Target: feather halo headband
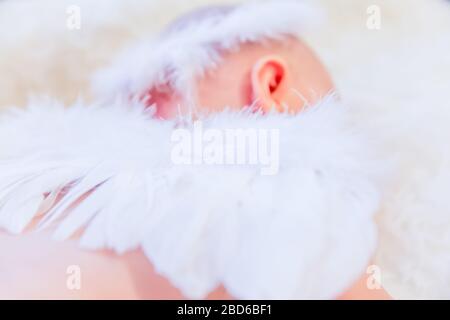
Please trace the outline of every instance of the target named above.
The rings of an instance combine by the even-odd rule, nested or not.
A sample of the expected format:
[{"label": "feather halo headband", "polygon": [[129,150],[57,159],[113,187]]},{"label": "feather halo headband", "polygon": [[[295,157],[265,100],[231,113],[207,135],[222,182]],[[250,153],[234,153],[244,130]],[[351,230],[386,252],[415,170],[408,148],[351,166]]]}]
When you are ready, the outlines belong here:
[{"label": "feather halo headband", "polygon": [[288,36],[299,38],[304,31],[317,24],[323,19],[321,11],[302,0],[271,0],[269,1],[251,1],[235,7],[226,7],[216,10],[212,9],[210,13],[202,15],[199,19],[187,19],[169,27],[167,31],[154,39],[144,39],[131,46],[119,55],[112,65],[98,72],[93,78],[93,90],[97,96],[113,101],[118,95],[124,97],[144,97],[150,88],[165,85],[169,85],[182,95],[189,102],[191,101],[195,77],[213,68],[220,62],[222,53],[238,49],[241,44],[248,42],[263,42],[267,40],[280,40]]}]

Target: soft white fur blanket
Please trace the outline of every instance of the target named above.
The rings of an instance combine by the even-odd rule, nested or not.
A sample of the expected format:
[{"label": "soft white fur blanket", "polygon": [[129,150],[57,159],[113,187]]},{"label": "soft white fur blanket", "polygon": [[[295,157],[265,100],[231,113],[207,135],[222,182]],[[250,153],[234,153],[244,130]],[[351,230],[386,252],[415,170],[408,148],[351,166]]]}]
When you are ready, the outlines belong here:
[{"label": "soft white fur blanket", "polygon": [[[395,162],[397,169],[388,188],[378,217],[380,240],[376,262],[381,267],[383,284],[396,298],[450,298],[450,198],[447,194],[450,182],[449,136],[450,66],[448,33],[450,29],[450,4],[442,0],[411,0],[407,1],[385,0],[316,0],[330,15],[322,29],[309,33],[307,40],[319,54],[331,71],[341,94],[353,107],[354,115],[363,126],[376,133],[383,142],[382,154]],[[89,96],[90,77],[98,67],[106,65],[120,48],[142,35],[152,32],[177,14],[197,5],[220,1],[130,1],[120,0],[97,1],[77,0],[82,9],[83,23],[81,30],[68,30],[65,25],[66,9],[73,1],[5,1],[0,3],[0,107],[5,108],[13,105],[24,106],[29,94],[46,94],[67,102],[73,102],[79,94]],[[380,30],[367,29],[367,7],[376,4],[382,10]]]}]

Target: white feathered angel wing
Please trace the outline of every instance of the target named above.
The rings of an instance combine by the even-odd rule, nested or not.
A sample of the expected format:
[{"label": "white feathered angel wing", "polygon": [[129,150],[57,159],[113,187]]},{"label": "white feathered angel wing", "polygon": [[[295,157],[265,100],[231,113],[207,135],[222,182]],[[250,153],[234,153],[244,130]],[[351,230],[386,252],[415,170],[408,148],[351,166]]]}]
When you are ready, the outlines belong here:
[{"label": "white feathered angel wing", "polygon": [[15,233],[23,232],[37,214],[41,214],[38,227],[56,226],[55,237],[63,240],[81,230],[81,244],[88,249],[110,248],[119,253],[141,247],[160,274],[164,275],[188,297],[202,298],[221,283],[237,298],[331,298],[336,296],[362,273],[374,250],[376,238],[373,216],[379,205],[379,199],[370,147],[364,137],[349,122],[347,109],[328,98],[320,105],[298,115],[271,114],[264,116],[245,113],[223,113],[203,120],[203,128],[250,128],[279,130],[279,173],[271,176],[261,175],[259,166],[177,165],[171,161],[173,122],[156,120],[140,107],[117,104],[105,107],[76,105],[66,109],[54,103],[38,103],[23,111],[14,110],[0,118],[0,227]]}]

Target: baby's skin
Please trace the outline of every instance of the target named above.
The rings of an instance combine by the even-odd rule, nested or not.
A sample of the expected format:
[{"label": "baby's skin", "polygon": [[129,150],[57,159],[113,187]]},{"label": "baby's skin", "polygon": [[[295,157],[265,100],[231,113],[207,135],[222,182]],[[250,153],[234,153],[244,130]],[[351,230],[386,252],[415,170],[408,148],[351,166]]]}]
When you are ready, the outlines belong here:
[{"label": "baby's skin", "polygon": [[[155,272],[151,264],[139,249],[119,256],[109,251],[90,251],[80,249],[75,240],[60,242],[52,240],[48,232],[42,233],[32,233],[16,236],[0,233],[0,250],[2,259],[0,265],[0,299],[185,299],[182,293],[171,285],[169,281]],[[368,289],[367,283],[370,275],[365,274],[346,292],[335,298],[344,299],[390,299],[383,289]],[[206,299],[233,299],[224,288],[220,287],[209,295]]]}]

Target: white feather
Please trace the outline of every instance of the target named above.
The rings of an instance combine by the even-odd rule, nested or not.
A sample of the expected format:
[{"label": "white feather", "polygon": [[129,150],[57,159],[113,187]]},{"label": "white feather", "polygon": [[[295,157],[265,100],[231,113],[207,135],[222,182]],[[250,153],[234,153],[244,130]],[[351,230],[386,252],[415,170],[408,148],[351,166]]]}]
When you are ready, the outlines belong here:
[{"label": "white feather", "polygon": [[359,129],[348,119],[347,108],[330,98],[298,115],[276,114],[265,115],[226,112],[203,119],[204,128],[227,129],[231,128],[280,129],[280,169],[276,176],[261,176],[259,166],[239,166],[175,165],[171,160],[171,136],[176,122],[154,120],[142,107],[119,104],[102,107],[77,105],[67,108],[46,101],[22,111],[12,111],[0,118],[0,175],[9,178],[0,187],[0,227],[19,234],[31,222],[43,200],[43,195],[63,188],[59,202],[42,215],[41,227],[56,225],[55,237],[63,241],[81,230],[81,245],[91,249],[109,248],[119,253],[140,247],[160,274],[165,276],[189,298],[202,298],[221,283],[237,298],[332,298],[340,293],[362,274],[374,250],[376,240],[373,216],[379,205],[377,164],[370,146]]},{"label": "white feather", "polygon": [[270,39],[281,39],[287,36],[299,37],[304,32],[323,19],[321,11],[304,1],[298,0],[249,1],[237,6],[230,12],[218,19],[216,15],[198,19],[175,32],[164,34],[164,37],[140,39],[135,45],[129,47],[120,54],[112,65],[94,75],[93,87],[98,97],[113,99],[118,96],[143,96],[152,88],[162,84],[170,84],[187,98],[192,94],[192,79],[217,65],[220,61],[222,51],[236,50],[240,44],[247,42],[259,42]]}]

